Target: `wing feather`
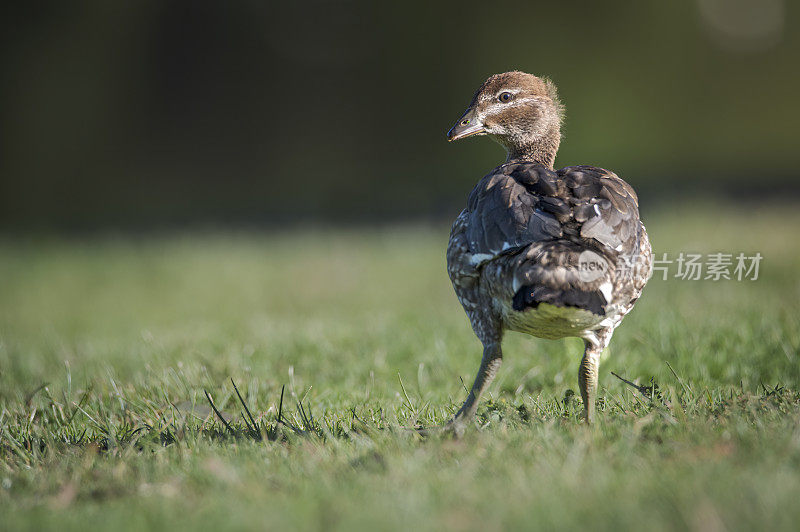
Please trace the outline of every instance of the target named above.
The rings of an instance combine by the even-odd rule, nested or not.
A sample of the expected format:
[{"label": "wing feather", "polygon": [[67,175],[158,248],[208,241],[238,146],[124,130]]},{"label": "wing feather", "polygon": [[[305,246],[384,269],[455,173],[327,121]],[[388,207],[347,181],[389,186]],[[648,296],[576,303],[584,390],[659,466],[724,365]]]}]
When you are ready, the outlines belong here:
[{"label": "wing feather", "polygon": [[636,249],[640,223],[638,213],[637,199],[630,186],[610,171],[590,166],[568,167],[555,171],[534,163],[503,164],[482,179],[470,195],[467,211],[466,236],[471,253],[495,255],[509,248],[566,238],[578,243],[596,246],[616,252],[632,252]]}]

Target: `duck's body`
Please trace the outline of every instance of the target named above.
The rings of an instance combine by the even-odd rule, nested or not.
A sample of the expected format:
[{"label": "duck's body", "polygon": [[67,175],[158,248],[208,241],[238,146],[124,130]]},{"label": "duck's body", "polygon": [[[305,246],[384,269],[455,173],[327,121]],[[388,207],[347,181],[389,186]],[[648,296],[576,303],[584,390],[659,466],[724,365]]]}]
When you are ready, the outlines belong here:
[{"label": "duck's body", "polygon": [[559,143],[561,107],[550,84],[528,74],[515,72],[493,76],[482,86],[459,124],[450,133],[451,140],[477,134],[493,134],[509,150],[509,160],[486,175],[473,189],[466,206],[453,225],[447,252],[448,272],[457,295],[484,347],[483,361],[472,392],[452,423],[457,426],[474,415],[478,397],[494,376],[502,357],[501,343],[504,330],[512,330],[551,340],[571,336],[583,338],[586,348],[578,375],[588,421],[593,418],[598,358],[617,327],[639,297],[651,272],[652,254],[647,234],[639,218],[637,197],[632,188],[612,172],[590,166],[575,166],[554,170],[552,166]]},{"label": "duck's body", "polygon": [[636,273],[649,270],[651,258],[650,246],[645,229],[638,217],[637,199],[631,188],[613,173],[594,167],[570,167],[555,171],[536,163],[520,162],[499,166],[479,182],[470,195],[468,206],[454,223],[448,248],[448,271],[458,297],[477,330],[496,326],[549,339],[574,336],[592,340],[597,331],[616,326],[641,293],[646,278]]}]

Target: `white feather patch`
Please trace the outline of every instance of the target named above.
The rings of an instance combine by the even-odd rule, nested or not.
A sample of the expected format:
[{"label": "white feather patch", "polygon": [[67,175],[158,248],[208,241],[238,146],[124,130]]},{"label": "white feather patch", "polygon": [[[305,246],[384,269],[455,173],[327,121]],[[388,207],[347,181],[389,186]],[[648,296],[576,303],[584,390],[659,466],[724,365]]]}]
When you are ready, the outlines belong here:
[{"label": "white feather patch", "polygon": [[611,303],[613,291],[613,286],[609,281],[600,285],[599,288],[600,291],[604,297],[607,303]]},{"label": "white feather patch", "polygon": [[478,265],[495,257],[491,254],[475,253],[470,258],[470,263],[473,265]]}]

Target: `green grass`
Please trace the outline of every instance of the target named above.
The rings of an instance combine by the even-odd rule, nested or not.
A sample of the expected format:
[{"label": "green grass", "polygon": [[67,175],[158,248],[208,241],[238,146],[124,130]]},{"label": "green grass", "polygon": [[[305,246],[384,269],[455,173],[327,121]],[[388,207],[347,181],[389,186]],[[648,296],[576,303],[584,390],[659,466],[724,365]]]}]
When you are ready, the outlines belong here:
[{"label": "green grass", "polygon": [[[798,208],[760,209],[736,207],[657,213],[645,218],[657,252],[761,252],[764,258],[757,282],[652,280],[639,304],[618,330],[602,364],[599,423],[591,428],[580,423],[581,402],[567,390],[577,390],[578,340],[545,341],[510,333],[505,341],[505,363],[478,410],[478,420],[461,441],[437,436],[423,439],[405,426],[443,424],[459,406],[479,364],[480,348],[452,292],[443,267],[447,228],[414,227],[357,231],[297,231],[267,235],[210,233],[74,240],[7,239],[0,243],[0,529],[163,529],[180,526],[207,529],[476,529],[589,527],[593,529],[794,529],[800,517],[800,256]],[[647,384],[652,377],[669,406],[640,397],[609,372]],[[248,429],[230,380],[235,381],[255,419],[258,434]],[[204,389],[231,419],[232,433],[209,411]],[[284,425],[276,420],[282,386]]]}]

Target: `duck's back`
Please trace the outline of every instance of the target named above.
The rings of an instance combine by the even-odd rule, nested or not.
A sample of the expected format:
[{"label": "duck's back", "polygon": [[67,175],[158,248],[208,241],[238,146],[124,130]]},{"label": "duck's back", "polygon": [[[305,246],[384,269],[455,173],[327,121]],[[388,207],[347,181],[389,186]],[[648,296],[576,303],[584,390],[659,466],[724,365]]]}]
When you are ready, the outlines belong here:
[{"label": "duck's back", "polygon": [[[454,225],[448,255],[448,268],[457,293],[460,285],[474,283],[473,289],[483,294],[465,294],[466,298],[479,295],[492,300],[511,322],[520,320],[513,312],[523,312],[544,302],[562,308],[579,308],[598,317],[598,322],[608,315],[616,313],[637,297],[645,283],[651,260],[649,242],[639,218],[637,198],[632,188],[612,172],[591,166],[572,166],[555,171],[539,164],[523,162],[500,165],[483,178],[472,191],[466,208]],[[521,328],[509,323],[510,328]]]},{"label": "duck's back", "polygon": [[475,254],[496,255],[510,248],[551,240],[564,239],[592,246],[604,246],[621,253],[632,253],[636,246],[636,237],[640,225],[637,198],[631,187],[612,172],[591,166],[573,166],[554,171],[535,163],[518,163],[499,166],[483,178],[470,193],[467,209],[468,215],[467,236],[471,252]]}]

